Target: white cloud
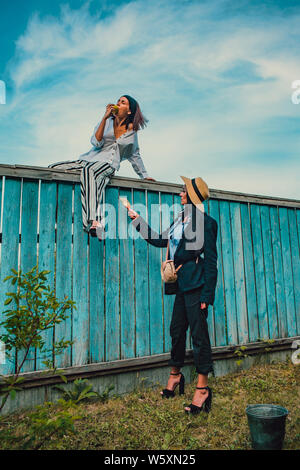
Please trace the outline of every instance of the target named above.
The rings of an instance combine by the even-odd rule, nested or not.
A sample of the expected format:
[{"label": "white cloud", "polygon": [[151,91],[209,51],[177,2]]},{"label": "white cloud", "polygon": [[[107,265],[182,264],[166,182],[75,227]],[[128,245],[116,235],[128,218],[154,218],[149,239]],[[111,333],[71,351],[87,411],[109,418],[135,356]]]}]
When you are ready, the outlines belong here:
[{"label": "white cloud", "polygon": [[[13,102],[7,105],[5,112],[11,122],[17,121],[19,139],[12,144],[11,151],[18,163],[47,165],[51,162],[75,158],[89,148],[89,139],[94,126],[103,113],[106,103],[118,98],[121,93],[129,93],[137,98],[150,121],[148,128],[140,134],[140,145],[149,173],[159,180],[179,181],[178,174],[205,173],[210,186],[241,191],[256,193],[279,195],[277,190],[284,188],[290,196],[299,197],[295,175],[300,169],[296,156],[299,151],[299,138],[293,134],[272,138],[264,129],[269,129],[273,119],[298,118],[299,108],[291,103],[291,82],[300,78],[299,55],[297,48],[291,47],[293,37],[298,37],[299,16],[264,18],[258,13],[251,16],[236,14],[222,19],[215,14],[225,2],[218,1],[205,3],[193,2],[177,3],[139,0],[116,9],[115,14],[109,17],[90,14],[87,7],[74,11],[65,5],[57,19],[38,15],[32,17],[25,32],[17,41],[17,54],[11,65],[11,76],[16,88]],[[273,151],[283,153],[287,161],[284,170],[289,184],[279,185],[282,169],[275,170],[267,156]],[[257,79],[242,74],[238,79],[234,72],[235,64],[248,62],[257,75]],[[121,167],[120,175],[134,176],[133,170],[126,164]],[[263,176],[248,179],[244,173]],[[7,145],[2,161],[7,162]]]}]

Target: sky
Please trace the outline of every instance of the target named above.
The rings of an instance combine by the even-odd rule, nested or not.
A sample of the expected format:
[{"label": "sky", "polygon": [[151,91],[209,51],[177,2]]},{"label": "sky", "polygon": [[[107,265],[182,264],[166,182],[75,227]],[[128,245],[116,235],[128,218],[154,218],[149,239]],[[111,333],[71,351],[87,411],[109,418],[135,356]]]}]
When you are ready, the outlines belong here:
[{"label": "sky", "polygon": [[[136,98],[149,121],[147,127],[138,133],[141,155],[149,175],[159,181],[181,183],[180,175],[191,177],[201,176],[212,189],[299,199],[300,151],[300,28],[300,1],[212,0],[150,0],[125,1],[73,0],[62,2],[55,0],[0,0],[0,92],[6,87],[6,102],[0,101],[0,163],[42,166],[58,161],[73,160],[91,148],[90,138],[96,124],[101,120],[107,103],[115,102],[125,93]],[[122,162],[118,176],[137,177],[129,162]]]}]

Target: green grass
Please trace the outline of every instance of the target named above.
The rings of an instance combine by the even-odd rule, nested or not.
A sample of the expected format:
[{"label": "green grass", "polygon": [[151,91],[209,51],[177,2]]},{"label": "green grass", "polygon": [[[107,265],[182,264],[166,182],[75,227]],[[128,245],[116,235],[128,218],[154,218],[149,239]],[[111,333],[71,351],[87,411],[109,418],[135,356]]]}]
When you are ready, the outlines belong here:
[{"label": "green grass", "polygon": [[[286,423],[286,431],[284,449],[300,449],[300,368],[290,363],[277,363],[273,364],[254,366],[249,370],[217,378],[210,378],[209,385],[214,390],[211,414],[202,413],[196,416],[186,415],[183,410],[185,404],[189,404],[192,398],[195,384],[187,385],[184,398],[177,396],[173,399],[163,400],[159,394],[160,388],[148,390],[142,387],[134,392],[122,397],[112,397],[106,403],[94,402],[80,404],[75,413],[81,415],[81,419],[75,422],[75,432],[57,440],[51,438],[41,449],[98,449],[123,450],[127,449],[166,450],[195,450],[199,449],[224,450],[251,449],[250,436],[245,411],[247,404],[262,403],[278,404],[287,408],[289,413]],[[3,435],[0,444],[0,449],[17,448],[5,435],[8,429],[15,436],[21,436],[26,433],[29,412],[5,416],[0,423],[0,431]]]}]

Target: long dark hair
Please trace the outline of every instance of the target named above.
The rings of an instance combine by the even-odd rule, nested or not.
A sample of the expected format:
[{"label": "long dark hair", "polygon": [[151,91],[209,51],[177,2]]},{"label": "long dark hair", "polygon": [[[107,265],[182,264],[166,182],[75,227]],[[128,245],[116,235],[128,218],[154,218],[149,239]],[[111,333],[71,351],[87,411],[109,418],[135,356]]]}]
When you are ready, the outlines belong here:
[{"label": "long dark hair", "polygon": [[136,131],[142,129],[147,126],[148,119],[142,114],[140,107],[138,103],[135,99],[128,95],[121,95],[128,99],[131,112],[125,119],[125,120],[121,123],[126,125],[126,131],[128,128],[130,123],[134,124],[133,125],[133,130]]}]

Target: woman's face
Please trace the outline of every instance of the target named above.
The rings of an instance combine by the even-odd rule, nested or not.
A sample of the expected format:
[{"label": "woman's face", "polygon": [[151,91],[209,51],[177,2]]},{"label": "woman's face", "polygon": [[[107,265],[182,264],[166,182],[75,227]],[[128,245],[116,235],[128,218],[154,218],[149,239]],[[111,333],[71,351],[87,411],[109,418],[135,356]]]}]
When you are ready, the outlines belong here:
[{"label": "woman's face", "polygon": [[184,185],[181,193],[180,194],[181,200],[181,204],[183,205],[187,204],[187,193],[186,186]]},{"label": "woman's face", "polygon": [[131,113],[128,99],[126,97],[122,96],[123,97],[120,97],[117,103],[117,105],[119,108],[118,113],[118,117],[123,118],[127,117],[128,114]]}]

